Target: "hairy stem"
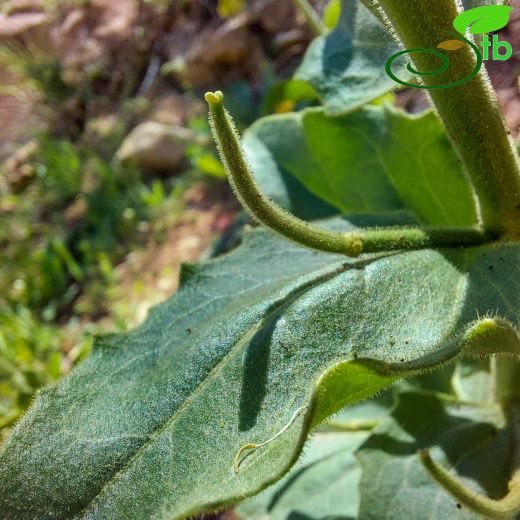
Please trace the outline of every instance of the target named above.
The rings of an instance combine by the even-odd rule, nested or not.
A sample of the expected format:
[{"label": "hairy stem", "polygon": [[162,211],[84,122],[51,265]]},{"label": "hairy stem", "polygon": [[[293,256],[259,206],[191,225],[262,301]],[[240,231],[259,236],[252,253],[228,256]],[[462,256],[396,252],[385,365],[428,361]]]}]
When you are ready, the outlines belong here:
[{"label": "hairy stem", "polygon": [[494,500],[484,496],[467,487],[460,479],[434,461],[426,449],[420,452],[422,462],[431,475],[438,483],[455,497],[472,510],[488,518],[503,520],[513,519],[520,511],[520,452],[519,448],[520,438],[520,401],[512,401],[506,407],[506,413],[515,433],[514,451],[512,459],[512,476],[508,485],[509,490],[505,497],[499,500]]},{"label": "hairy stem", "polygon": [[472,510],[488,518],[500,520],[509,520],[514,518],[520,511],[520,472],[517,470],[510,482],[509,491],[505,497],[500,500],[494,500],[484,496],[467,487],[460,479],[432,460],[427,450],[420,453],[423,464],[434,479],[444,488],[457,499]]},{"label": "hairy stem", "polygon": [[324,34],[326,32],[326,28],[324,24],[321,19],[308,0],[292,0],[295,5],[304,15],[308,25],[317,36]]},{"label": "hairy stem", "polygon": [[357,256],[362,253],[401,250],[412,250],[433,247],[454,247],[478,245],[492,240],[493,236],[476,229],[446,229],[392,228],[368,229],[344,233],[330,231],[310,224],[288,213],[263,194],[256,183],[245,158],[232,119],[223,106],[223,94],[219,92],[205,94],[209,106],[211,123],[217,145],[231,184],[237,196],[244,207],[256,220],[285,237],[305,246],[322,251],[343,254],[349,256]]},{"label": "hairy stem", "polygon": [[[495,95],[484,68],[474,77],[464,84],[451,88],[441,88],[469,75],[476,65],[475,53],[468,44],[461,49],[449,53],[449,70],[443,74],[421,76],[439,115],[447,129],[451,141],[472,181],[481,206],[482,220],[484,227],[503,235],[520,236],[520,169],[516,153],[499,109]],[[407,49],[416,49],[410,56],[417,70],[423,72],[433,71],[439,68],[439,57],[433,52],[421,52],[425,49],[436,50],[439,43],[450,38],[448,32],[453,33],[453,22],[459,11],[457,0],[437,0],[433,1],[413,0],[363,0],[373,8],[378,8],[387,17],[386,22],[397,34]]]}]

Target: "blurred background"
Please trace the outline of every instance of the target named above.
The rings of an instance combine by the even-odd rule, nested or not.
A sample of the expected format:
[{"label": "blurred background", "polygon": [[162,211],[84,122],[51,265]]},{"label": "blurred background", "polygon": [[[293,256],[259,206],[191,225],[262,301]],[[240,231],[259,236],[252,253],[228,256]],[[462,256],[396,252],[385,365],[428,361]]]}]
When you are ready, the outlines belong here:
[{"label": "blurred background", "polygon": [[[283,78],[289,78],[313,36],[304,17],[291,0],[137,0],[1,0],[0,9],[0,440],[7,435],[9,428],[30,403],[36,389],[62,376],[88,353],[94,333],[126,329],[142,322],[149,307],[175,292],[181,262],[212,255],[221,234],[231,229],[239,211],[210,138],[204,91],[224,88],[228,105],[241,130],[263,114],[293,110],[294,104],[283,99]],[[326,6],[323,1],[315,5],[320,12]]]},{"label": "blurred background", "polygon": [[[307,104],[316,103],[315,94],[289,81],[314,35],[303,13],[294,0],[0,0],[0,442],[31,401],[36,389],[61,377],[88,354],[94,333],[123,330],[142,322],[149,307],[175,292],[180,263],[211,256],[226,246],[241,218],[239,208],[229,189],[211,140],[203,95],[206,90],[224,89],[227,104],[241,131],[262,115],[293,111],[300,100]],[[518,86],[519,56],[491,72],[509,127],[516,136],[520,120]],[[395,103],[414,113],[428,106],[420,92],[399,91]],[[337,21],[337,0],[312,2],[330,29]],[[517,9],[504,37],[520,49],[520,19]]]}]

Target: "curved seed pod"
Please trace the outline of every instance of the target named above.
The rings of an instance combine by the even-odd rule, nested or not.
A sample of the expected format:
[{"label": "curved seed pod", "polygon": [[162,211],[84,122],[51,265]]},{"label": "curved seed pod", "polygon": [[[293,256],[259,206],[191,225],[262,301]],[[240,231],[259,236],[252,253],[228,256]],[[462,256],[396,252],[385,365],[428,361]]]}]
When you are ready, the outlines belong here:
[{"label": "curved seed pod", "polygon": [[233,121],[223,105],[223,93],[219,91],[206,93],[205,99],[208,103],[210,112],[210,121],[216,143],[229,178],[230,183],[243,207],[259,222],[288,239],[305,246],[321,251],[342,254],[353,257],[366,253],[402,250],[414,250],[435,247],[466,246],[482,244],[495,238],[479,229],[435,228],[424,229],[418,228],[383,228],[366,229],[345,233],[334,232],[308,223],[287,212],[262,193],[250,170],[243,152]]},{"label": "curved seed pod", "polygon": [[[467,487],[458,477],[447,470],[434,461],[426,449],[419,453],[422,463],[433,478],[445,489],[460,501],[474,511],[488,518],[499,520],[510,520],[520,513],[520,453],[517,451],[513,465],[513,475],[509,483],[509,490],[505,497],[499,500],[495,500],[482,495]],[[513,403],[510,407],[510,419],[518,439],[520,435],[520,407],[518,403]]]}]

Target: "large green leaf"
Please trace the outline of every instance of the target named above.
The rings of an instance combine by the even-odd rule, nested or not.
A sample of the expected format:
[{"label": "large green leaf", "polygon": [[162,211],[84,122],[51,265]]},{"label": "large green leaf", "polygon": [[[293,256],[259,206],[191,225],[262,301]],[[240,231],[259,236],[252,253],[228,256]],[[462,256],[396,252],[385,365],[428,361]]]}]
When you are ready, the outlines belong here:
[{"label": "large green leaf", "polygon": [[[520,245],[503,243],[480,248],[437,252],[431,250],[348,259],[301,248],[257,230],[234,252],[207,264],[185,267],[179,292],[169,301],[155,308],[142,326],[132,332],[97,338],[92,355],[56,386],[42,391],[25,417],[16,427],[0,453],[0,508],[2,520],[120,520],[174,519],[211,509],[257,492],[282,476],[297,459],[309,430],[335,411],[375,393],[401,377],[434,367],[472,348],[484,353],[499,349],[511,352],[518,348],[518,334],[506,322],[491,318],[476,320],[490,311],[518,326],[520,302]],[[264,442],[283,429],[283,433],[267,445],[245,455],[238,474],[233,471],[233,460],[242,444]]]},{"label": "large green leaf", "polygon": [[255,173],[255,177],[262,190],[278,204],[302,219],[311,220],[324,218],[338,214],[339,210],[310,192],[295,176],[291,174],[275,161],[270,151],[254,132],[250,131],[245,133],[246,137],[243,142],[244,149],[248,157],[250,165]]},{"label": "large green leaf", "polygon": [[[406,209],[412,212],[426,225],[473,225],[477,219],[473,193],[438,119],[430,112],[415,117],[387,106],[368,106],[358,111],[341,117],[329,117],[320,109],[308,109],[298,113],[266,117],[258,121],[245,133],[244,144],[255,174],[271,196],[270,187],[265,179],[281,179],[281,174],[290,174],[303,184],[307,190],[344,213],[358,212],[377,213]],[[276,193],[275,198],[284,204],[285,199]]]},{"label": "large green leaf", "polygon": [[[385,64],[388,58],[400,50],[396,41],[387,31],[382,22],[366,7],[358,0],[342,0],[340,20],[334,30],[327,35],[316,38],[307,51],[302,63],[295,75],[296,79],[306,80],[314,87],[321,99],[328,113],[335,115],[342,114],[360,106],[376,98],[394,88],[396,84],[385,72]],[[406,77],[404,70],[399,77]],[[404,59],[401,65],[405,64]]]},{"label": "large green leaf", "polygon": [[361,500],[359,520],[397,520],[417,518],[433,518],[437,520],[477,520],[481,517],[460,504],[435,482],[420,462],[418,450],[432,448],[432,456],[448,468],[452,468],[477,492],[499,499],[506,494],[515,444],[512,428],[505,427],[505,419],[500,406],[471,404],[438,395],[404,393],[390,420],[381,425],[358,451],[362,469],[360,489]]}]

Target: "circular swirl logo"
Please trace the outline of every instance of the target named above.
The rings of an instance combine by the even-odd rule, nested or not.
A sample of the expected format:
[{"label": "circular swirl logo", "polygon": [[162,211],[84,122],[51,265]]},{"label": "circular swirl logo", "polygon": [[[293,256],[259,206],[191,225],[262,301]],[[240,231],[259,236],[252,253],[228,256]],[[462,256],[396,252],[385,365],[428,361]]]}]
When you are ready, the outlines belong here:
[{"label": "circular swirl logo", "polygon": [[[479,73],[484,60],[489,58],[489,48],[493,47],[493,59],[504,61],[513,55],[511,45],[507,42],[501,42],[495,34],[491,43],[487,35],[483,37],[482,41],[484,56],[476,45],[463,36],[468,28],[471,34],[483,34],[498,30],[506,26],[509,20],[512,7],[504,5],[491,5],[478,7],[461,13],[455,18],[453,25],[457,33],[443,31],[457,38],[441,42],[436,49],[425,49],[421,48],[404,50],[393,55],[387,60],[385,68],[389,77],[403,86],[422,89],[443,89],[457,87],[469,81]],[[415,68],[412,63],[408,63],[406,67],[411,74],[421,77],[438,76],[448,71],[450,63],[449,56],[439,50],[454,51],[467,45],[474,51],[476,63],[473,69],[465,77],[446,84],[432,85],[424,85],[402,80],[396,76],[393,70],[394,62],[402,56],[417,53],[429,54],[439,59],[439,66],[433,70],[427,71],[420,71]],[[505,49],[506,54],[500,54],[499,48]]]},{"label": "circular swirl logo", "polygon": [[[419,71],[410,63],[407,64],[407,70],[414,75],[422,77],[429,76],[438,76],[449,70],[449,56],[437,49],[410,49],[401,51],[393,55],[387,60],[385,68],[388,76],[396,82],[404,86],[409,87],[423,89],[444,89],[459,86],[469,81],[479,73],[483,63],[483,58],[481,53],[477,46],[459,34],[449,32],[448,34],[454,35],[459,40],[470,46],[474,52],[476,57],[476,63],[472,71],[463,78],[443,85],[423,85],[412,83],[402,80],[395,75],[393,71],[393,63],[400,57],[404,55],[416,53],[425,53],[430,54],[439,58],[440,62],[439,66],[435,69],[430,71]],[[452,46],[448,51],[454,49],[453,39],[448,42],[442,42],[447,44],[451,42]]]}]

